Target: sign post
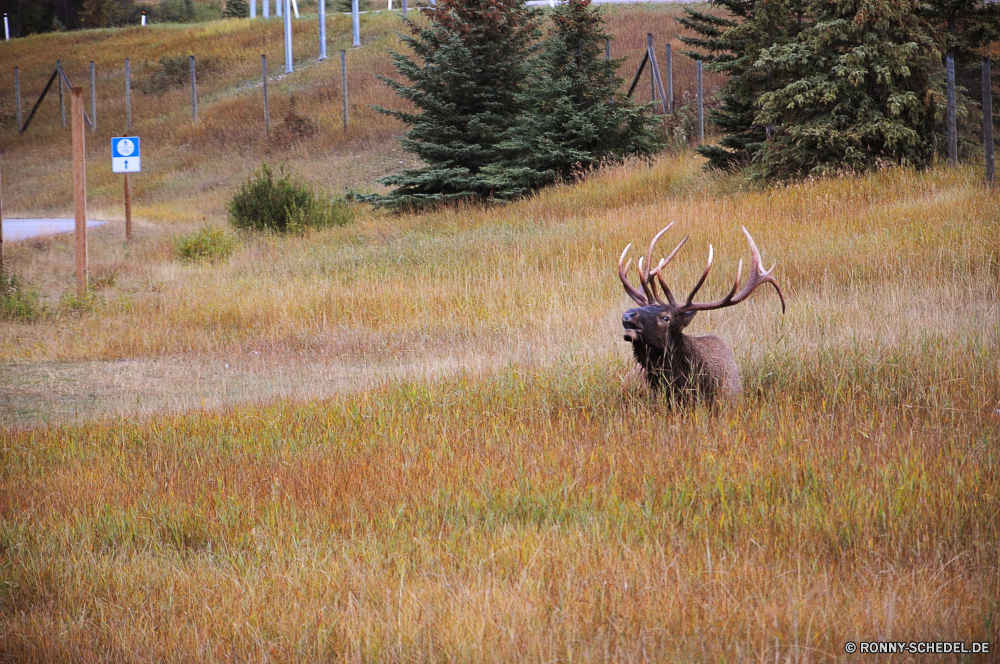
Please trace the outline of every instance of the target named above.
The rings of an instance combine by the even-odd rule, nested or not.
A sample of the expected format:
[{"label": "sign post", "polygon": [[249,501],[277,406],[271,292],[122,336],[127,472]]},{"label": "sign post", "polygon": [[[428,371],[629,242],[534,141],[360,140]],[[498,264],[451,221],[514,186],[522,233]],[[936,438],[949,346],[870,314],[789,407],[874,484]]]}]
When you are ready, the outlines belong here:
[{"label": "sign post", "polygon": [[140,139],[136,137],[117,137],[112,139],[112,172],[124,174],[125,220],[126,224],[126,240],[131,242],[132,236],[131,204],[130,195],[130,183],[129,174],[135,172],[141,172],[141,158]]}]

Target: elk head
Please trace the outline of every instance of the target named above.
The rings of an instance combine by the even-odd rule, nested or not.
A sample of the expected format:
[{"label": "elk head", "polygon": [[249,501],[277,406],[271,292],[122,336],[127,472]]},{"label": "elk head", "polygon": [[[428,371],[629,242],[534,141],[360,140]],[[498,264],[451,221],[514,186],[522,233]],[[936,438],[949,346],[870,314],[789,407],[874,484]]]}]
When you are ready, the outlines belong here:
[{"label": "elk head", "polygon": [[713,302],[695,302],[694,298],[704,283],[712,266],[714,251],[710,244],[707,264],[699,280],[683,302],[678,302],[662,276],[662,272],[687,241],[687,236],[665,257],[651,268],[656,242],[672,227],[671,223],[653,237],[645,256],[638,259],[639,283],[641,290],[631,284],[628,277],[631,260],[626,265],[625,258],[632,246],[628,245],[622,253],[618,265],[618,274],[627,293],[639,306],[625,312],[622,319],[625,340],[631,342],[636,361],[644,369],[647,381],[654,387],[666,385],[685,391],[695,389],[710,393],[722,386],[739,384],[738,370],[732,357],[732,353],[722,340],[712,336],[693,338],[684,335],[683,331],[698,312],[730,307],[745,301],[758,286],[770,282],[777,291],[785,312],[785,298],[772,274],[774,267],[766,271],[762,270],[760,252],[748,231],[743,227],[751,252],[750,276],[741,289],[742,259],[739,264],[735,281],[727,296]]}]

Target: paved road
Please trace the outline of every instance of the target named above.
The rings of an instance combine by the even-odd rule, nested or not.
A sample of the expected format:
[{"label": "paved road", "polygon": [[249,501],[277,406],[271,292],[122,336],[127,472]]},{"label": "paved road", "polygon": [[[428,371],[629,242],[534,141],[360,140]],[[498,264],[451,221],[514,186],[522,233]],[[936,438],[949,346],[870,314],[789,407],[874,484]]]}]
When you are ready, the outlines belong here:
[{"label": "paved road", "polygon": [[[2,238],[4,242],[10,242],[28,239],[34,237],[71,232],[75,230],[75,221],[71,219],[4,219],[2,223],[3,227]],[[107,222],[88,220],[87,227],[91,228],[103,225]]]}]

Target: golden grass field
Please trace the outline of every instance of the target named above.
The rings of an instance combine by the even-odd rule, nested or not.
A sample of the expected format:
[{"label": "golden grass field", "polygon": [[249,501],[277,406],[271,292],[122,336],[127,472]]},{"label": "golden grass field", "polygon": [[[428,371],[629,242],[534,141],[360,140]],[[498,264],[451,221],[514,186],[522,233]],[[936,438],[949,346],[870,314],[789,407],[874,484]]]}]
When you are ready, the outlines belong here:
[{"label": "golden grass field", "polygon": [[[973,168],[890,171],[762,189],[700,171],[701,161],[684,152],[615,167],[512,205],[387,216],[360,207],[352,225],[293,237],[242,237],[231,260],[215,263],[179,262],[172,238],[206,223],[221,225],[231,182],[266,157],[305,170],[316,184],[363,186],[396,165],[389,137],[401,127],[359,122],[346,138],[336,134],[340,115],[308,110],[323,127],[315,147],[219,138],[226,123],[209,120],[227,101],[222,91],[195,132],[181,116],[153,121],[138,133],[161,145],[223,145],[204,165],[186,150],[155,157],[138,210],[136,241],[126,247],[119,222],[91,234],[92,305],[74,310],[59,299],[73,288],[71,236],[11,244],[6,263],[42,291],[47,311],[33,323],[0,321],[0,659],[20,662],[525,661],[928,662],[911,655],[847,655],[845,641],[987,641],[1000,650],[1000,325],[1000,205]],[[739,259],[749,256],[738,226],[748,226],[788,297],[788,311],[765,289],[740,307],[698,316],[691,332],[720,334],[733,346],[746,391],[740,403],[681,411],[621,388],[630,354],[620,335],[620,314],[631,305],[614,274],[618,254],[628,241],[643,244],[669,220],[692,238],[667,275],[679,292],[694,285],[711,241],[718,257],[704,297],[725,292]],[[5,205],[16,210],[69,210],[68,194],[49,193],[62,176],[28,148],[56,151],[58,118],[42,133],[4,150]],[[115,215],[115,179],[100,170],[107,148],[93,140],[92,207]],[[229,30],[213,25],[162,28],[165,41],[177,30]],[[303,109],[323,107],[303,82]],[[324,63],[301,73],[321,81]],[[72,43],[82,33],[39,38]],[[338,109],[335,77],[326,104]],[[227,113],[252,113],[237,99]],[[997,661],[995,653],[961,661]]]}]

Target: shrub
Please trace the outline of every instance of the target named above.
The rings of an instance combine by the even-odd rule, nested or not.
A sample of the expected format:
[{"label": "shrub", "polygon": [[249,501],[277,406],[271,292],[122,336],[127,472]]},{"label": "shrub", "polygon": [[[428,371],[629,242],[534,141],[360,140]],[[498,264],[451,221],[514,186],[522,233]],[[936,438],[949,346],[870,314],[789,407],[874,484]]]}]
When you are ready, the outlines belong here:
[{"label": "shrub", "polygon": [[9,320],[17,320],[27,322],[34,320],[41,312],[38,291],[26,283],[13,272],[0,272],[0,319]]},{"label": "shrub", "polygon": [[200,261],[204,260],[213,261],[227,259],[234,252],[234,242],[230,235],[221,228],[209,226],[194,232],[180,236],[176,241],[177,253],[181,259],[192,261]]},{"label": "shrub", "polygon": [[223,16],[227,18],[244,18],[249,17],[249,5],[247,0],[225,0],[225,3],[223,11]]},{"label": "shrub", "polygon": [[323,227],[345,225],[352,217],[352,211],[341,198],[333,198],[323,201],[318,198],[313,188],[296,176],[286,173],[282,166],[276,176],[268,165],[264,164],[261,169],[240,185],[227,207],[231,224],[241,229],[283,232],[301,232],[309,227]]}]

